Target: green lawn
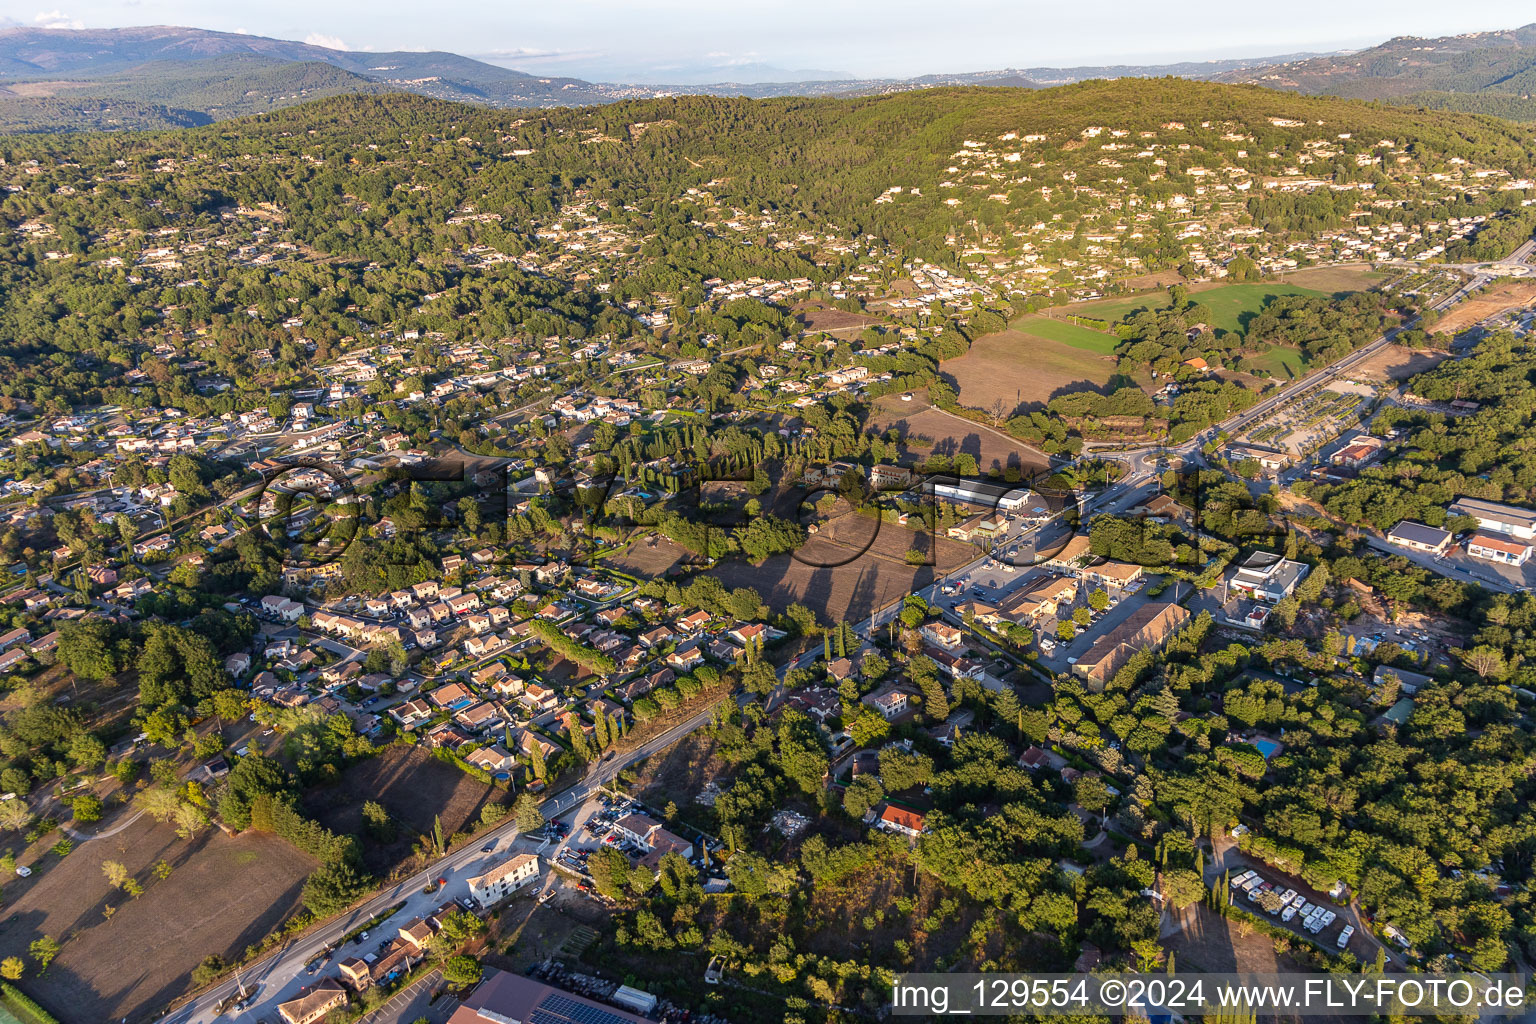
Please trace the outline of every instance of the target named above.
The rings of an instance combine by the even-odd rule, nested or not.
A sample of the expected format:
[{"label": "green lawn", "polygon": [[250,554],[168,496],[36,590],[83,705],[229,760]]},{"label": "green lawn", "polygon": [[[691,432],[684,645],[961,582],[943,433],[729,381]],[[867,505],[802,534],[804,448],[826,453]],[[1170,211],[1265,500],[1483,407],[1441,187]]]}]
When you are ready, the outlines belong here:
[{"label": "green lawn", "polygon": [[1102,355],[1111,354],[1120,341],[1118,337],[1063,321],[1056,320],[1041,316],[1028,316],[1012,324],[1013,329],[1023,333]]},{"label": "green lawn", "polygon": [[1244,364],[1248,367],[1261,368],[1280,380],[1287,381],[1301,376],[1306,372],[1307,364],[1299,351],[1289,347],[1274,346],[1268,351],[1256,356],[1244,356]]}]

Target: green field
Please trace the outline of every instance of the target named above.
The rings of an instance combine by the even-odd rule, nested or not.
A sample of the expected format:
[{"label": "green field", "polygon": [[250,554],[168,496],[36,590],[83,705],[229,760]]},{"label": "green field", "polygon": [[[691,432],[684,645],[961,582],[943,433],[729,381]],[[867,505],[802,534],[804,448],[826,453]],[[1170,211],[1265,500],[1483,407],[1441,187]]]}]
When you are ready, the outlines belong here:
[{"label": "green field", "polygon": [[1329,293],[1293,285],[1264,282],[1228,285],[1192,294],[1193,298],[1211,309],[1212,325],[1218,332],[1243,333],[1242,320],[1244,315],[1260,311],[1270,299],[1281,296],[1296,295],[1327,298]]},{"label": "green field", "polygon": [[1040,316],[1029,316],[1013,323],[1012,330],[1101,355],[1111,355],[1120,339],[1115,336],[1067,322]]},{"label": "green field", "polygon": [[1257,355],[1244,355],[1244,365],[1254,372],[1254,368],[1261,368],[1272,376],[1284,381],[1292,380],[1304,374],[1308,368],[1307,363],[1298,350],[1288,347],[1274,346],[1267,352]]},{"label": "green field", "polygon": [[[1191,292],[1191,298],[1207,306],[1211,311],[1213,328],[1220,332],[1241,334],[1243,315],[1260,311],[1270,298],[1288,295],[1327,297],[1333,293],[1281,282],[1269,281],[1250,283],[1223,285]],[[1068,314],[1085,316],[1115,322],[1136,310],[1164,308],[1169,302],[1165,291],[1126,298],[1109,299],[1060,307],[1053,311],[1057,316]],[[1031,323],[1020,323],[1019,329],[1046,336]],[[1061,326],[1084,330],[1073,325],[1061,322]]]},{"label": "green field", "polygon": [[1168,305],[1169,297],[1164,290],[1131,297],[1105,299],[1057,307],[1052,310],[1053,316],[1079,315],[1107,321],[1113,323],[1133,312],[1148,309],[1159,309]]}]

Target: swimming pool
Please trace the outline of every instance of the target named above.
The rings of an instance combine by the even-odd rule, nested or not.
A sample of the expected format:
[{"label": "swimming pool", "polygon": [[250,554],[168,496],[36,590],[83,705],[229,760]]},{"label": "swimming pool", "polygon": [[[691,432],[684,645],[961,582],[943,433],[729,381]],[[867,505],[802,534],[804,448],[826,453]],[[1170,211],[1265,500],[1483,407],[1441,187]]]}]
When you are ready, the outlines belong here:
[{"label": "swimming pool", "polygon": [[1260,738],[1252,741],[1253,746],[1259,750],[1266,760],[1271,759],[1281,748],[1281,744],[1273,740]]}]

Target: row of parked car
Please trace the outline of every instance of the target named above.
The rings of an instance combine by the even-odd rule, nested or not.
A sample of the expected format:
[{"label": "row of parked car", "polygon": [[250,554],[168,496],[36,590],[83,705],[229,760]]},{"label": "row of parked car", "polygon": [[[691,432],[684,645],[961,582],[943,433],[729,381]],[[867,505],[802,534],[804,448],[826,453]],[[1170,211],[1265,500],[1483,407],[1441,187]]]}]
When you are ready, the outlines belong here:
[{"label": "row of parked car", "polygon": [[[1314,905],[1292,887],[1277,892],[1275,884],[1266,880],[1256,871],[1250,869],[1232,878],[1230,883],[1233,889],[1243,892],[1249,901],[1257,905],[1267,913],[1288,924],[1295,920],[1310,934],[1318,935],[1332,924],[1337,916],[1335,912],[1320,905]],[[1337,944],[1340,949],[1345,948],[1354,932],[1353,926],[1345,926],[1338,937]]]}]

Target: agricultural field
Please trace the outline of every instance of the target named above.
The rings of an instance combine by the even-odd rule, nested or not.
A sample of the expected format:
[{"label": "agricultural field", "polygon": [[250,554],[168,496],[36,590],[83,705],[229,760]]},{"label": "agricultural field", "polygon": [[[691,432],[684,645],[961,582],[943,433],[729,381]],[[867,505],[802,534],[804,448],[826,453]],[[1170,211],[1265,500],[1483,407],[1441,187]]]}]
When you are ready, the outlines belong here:
[{"label": "agricultural field", "polygon": [[[31,966],[20,984],[22,989],[63,1021],[98,1022],[138,1019],[156,1013],[190,988],[190,973],[207,955],[237,957],[299,908],[303,881],[316,865],[311,859],[275,836],[253,832],[231,837],[209,828],[190,840],[179,839],[171,828],[140,815],[114,835],[81,843],[63,860],[47,855],[30,879],[13,879],[5,886],[6,922],[0,929],[0,955],[27,958],[30,941],[45,935],[61,943],[61,952],[46,972],[38,976]],[[136,899],[110,887],[101,866],[106,860],[120,863],[146,890]],[[163,859],[174,869],[167,879],[155,879],[152,867]]]},{"label": "agricultural field", "polygon": [[655,534],[636,536],[627,547],[609,556],[604,563],[619,571],[644,579],[664,577],[675,567],[679,567],[696,560],[696,556],[680,544]]},{"label": "agricultural field", "polygon": [[[879,524],[861,515],[849,514],[826,525],[794,554],[778,555],[757,566],[738,560],[725,561],[709,572],[729,589],[745,585],[756,589],[770,608],[779,613],[791,603],[803,603],[826,622],[861,621],[875,610],[931,583],[935,578],[973,559],[979,551],[970,545],[891,524]],[[907,565],[903,556],[912,548],[931,551],[934,565]]]},{"label": "agricultural field", "polygon": [[1111,344],[1099,352],[1014,328],[977,339],[965,355],[943,363],[942,370],[956,388],[960,403],[971,408],[991,409],[1000,402],[1006,414],[1043,407],[1053,396],[1084,391],[1103,391],[1117,370],[1112,337],[1070,324],[1056,324],[1057,328],[1068,328],[1094,339],[1103,338]]},{"label": "agricultural field", "polygon": [[502,798],[503,792],[469,777],[455,766],[438,760],[422,747],[388,746],[372,757],[349,766],[334,785],[315,787],[304,794],[304,811],[333,832],[364,835],[362,804],[372,799],[385,807],[395,827],[394,839],[386,841],[370,837],[361,844],[366,868],[384,877],[414,863],[414,848],[423,836],[432,835],[435,817],[440,817],[445,838],[478,822],[481,808]]},{"label": "agricultural field", "polygon": [[[905,403],[897,394],[877,399],[867,424],[868,428],[881,434],[894,428],[906,442],[906,457],[921,460],[932,454],[948,455],[969,454],[973,456],[982,472],[1016,467],[1026,476],[1047,466],[1049,462],[1044,455],[1002,432],[935,408],[928,403],[925,392],[917,392]],[[961,359],[945,365],[951,368]]]}]

